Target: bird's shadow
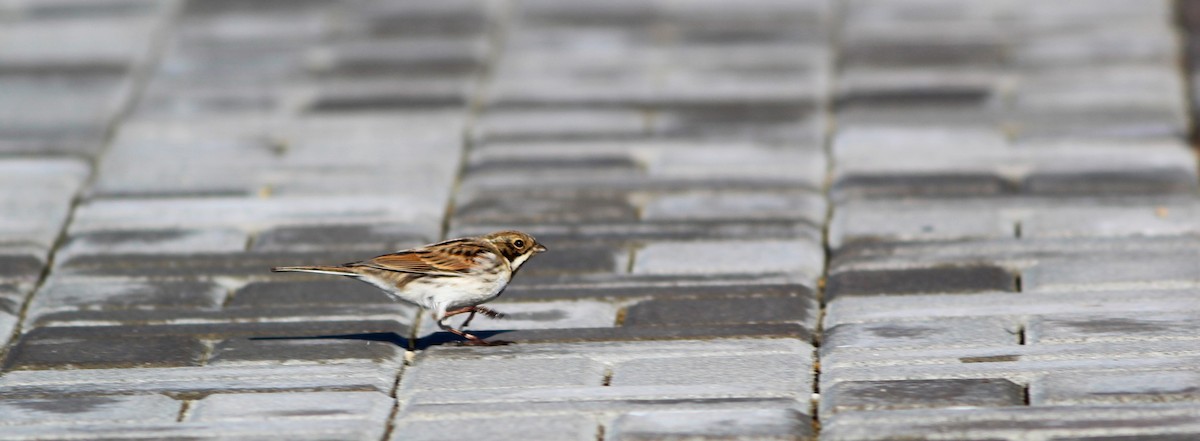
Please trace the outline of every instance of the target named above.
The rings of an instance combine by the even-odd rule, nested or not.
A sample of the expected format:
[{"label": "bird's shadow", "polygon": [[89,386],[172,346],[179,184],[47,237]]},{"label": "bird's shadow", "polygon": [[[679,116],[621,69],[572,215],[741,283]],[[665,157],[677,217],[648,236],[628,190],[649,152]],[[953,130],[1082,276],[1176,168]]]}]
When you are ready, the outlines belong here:
[{"label": "bird's shadow", "polygon": [[[363,333],[305,336],[276,336],[250,337],[249,340],[256,341],[299,340],[355,340],[385,342],[391,343],[402,348],[414,350],[423,350],[433,346],[457,346],[467,340],[450,332],[438,332],[413,340],[401,336],[394,332],[370,332]],[[471,331],[472,334],[486,340],[500,334],[511,332],[511,330],[491,330],[489,331]]]}]

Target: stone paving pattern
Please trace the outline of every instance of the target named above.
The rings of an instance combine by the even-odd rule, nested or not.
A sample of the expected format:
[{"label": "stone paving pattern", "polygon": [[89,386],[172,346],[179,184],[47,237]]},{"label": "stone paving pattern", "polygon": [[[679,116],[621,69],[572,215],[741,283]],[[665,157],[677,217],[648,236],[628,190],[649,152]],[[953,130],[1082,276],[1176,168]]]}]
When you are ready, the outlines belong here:
[{"label": "stone paving pattern", "polygon": [[[630,0],[591,2],[580,0],[11,0],[0,6],[0,439],[683,440],[1179,440],[1200,438],[1200,215],[1188,68],[1199,44],[1200,2],[1093,0]],[[494,307],[510,317],[473,321],[476,335],[518,342],[504,347],[463,347],[410,306],[393,302],[370,286],[318,275],[271,274],[269,266],[345,262],[423,243],[506,228],[530,231],[552,250],[529,263]]]}]

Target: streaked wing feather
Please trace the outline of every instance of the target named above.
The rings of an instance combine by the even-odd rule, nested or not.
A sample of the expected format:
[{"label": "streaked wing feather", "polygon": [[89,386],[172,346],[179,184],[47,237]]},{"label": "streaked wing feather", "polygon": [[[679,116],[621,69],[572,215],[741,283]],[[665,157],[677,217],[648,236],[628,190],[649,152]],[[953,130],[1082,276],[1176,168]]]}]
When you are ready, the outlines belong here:
[{"label": "streaked wing feather", "polygon": [[365,261],[348,264],[348,266],[365,266],[383,270],[425,275],[442,276],[464,276],[473,268],[475,256],[490,251],[483,246],[466,242],[440,243],[434,246],[384,255]]}]

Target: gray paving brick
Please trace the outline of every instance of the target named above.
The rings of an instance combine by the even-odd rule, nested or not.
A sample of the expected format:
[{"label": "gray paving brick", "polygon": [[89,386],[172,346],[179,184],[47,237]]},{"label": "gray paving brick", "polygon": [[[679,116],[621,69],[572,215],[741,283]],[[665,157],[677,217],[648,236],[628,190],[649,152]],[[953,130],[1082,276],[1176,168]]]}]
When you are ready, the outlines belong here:
[{"label": "gray paving brick", "polygon": [[381,111],[443,107],[452,108],[464,106],[473,94],[472,87],[467,81],[470,77],[457,78],[453,76],[448,77],[424,78],[391,77],[375,78],[352,78],[348,79],[334,78],[322,80],[315,88],[312,100],[304,110],[314,114],[326,114],[343,112]]},{"label": "gray paving brick", "polygon": [[642,215],[645,220],[669,219],[674,220],[709,219],[796,219],[808,221],[814,224],[822,224],[826,215],[826,203],[821,195],[810,193],[756,193],[718,193],[714,194],[702,193],[662,195],[651,200],[643,209]]},{"label": "gray paving brick", "polygon": [[48,248],[52,247],[70,210],[73,198],[89,175],[89,168],[80,161],[72,159],[6,159],[0,162],[0,187],[6,190],[0,192],[0,210],[4,220],[0,222],[0,244],[27,244]]},{"label": "gray paving brick", "polygon": [[969,318],[939,318],[935,320],[874,322],[868,323],[846,323],[826,328],[821,349],[823,354],[835,351],[858,350],[868,351],[883,348],[916,348],[970,346],[1000,346],[1020,344],[1018,324],[1002,318],[988,317],[973,317]]},{"label": "gray paving brick", "polygon": [[542,388],[601,385],[605,376],[605,366],[601,363],[583,356],[568,356],[556,358],[531,358],[497,359],[492,358],[473,360],[439,358],[435,356],[424,356],[407,371],[401,382],[401,394],[410,395],[419,391]]},{"label": "gray paving brick", "polygon": [[690,385],[684,386],[593,387],[419,392],[407,400],[405,411],[420,415],[467,413],[503,413],[513,415],[531,415],[565,412],[610,413],[662,409],[665,402],[677,410],[722,408],[737,409],[772,407],[776,408],[807,406],[807,396],[803,397],[803,405],[795,394],[765,390],[759,387],[735,385]]},{"label": "gray paving brick", "polygon": [[726,356],[721,355],[665,358],[654,358],[650,356],[637,360],[626,361],[615,365],[611,381],[611,386],[701,385],[712,384],[731,384],[761,387],[766,390],[785,391],[800,394],[812,390],[811,365],[813,361],[810,354],[783,354]]},{"label": "gray paving brick", "polygon": [[199,230],[150,230],[128,231],[94,231],[71,236],[66,243],[56,254],[56,260],[70,260],[79,256],[125,254],[171,254],[239,252],[245,249],[249,237],[246,233],[230,229],[215,228]]},{"label": "gray paving brick", "polygon": [[[468,200],[461,201],[454,214],[454,222],[460,223],[544,222],[569,223],[628,221],[636,220],[638,216],[637,207],[624,198],[618,197],[548,198],[521,197],[517,198],[499,198],[488,196],[482,196]],[[544,164],[549,167],[556,167],[561,164]]]},{"label": "gray paving brick", "polygon": [[813,280],[822,273],[824,254],[820,245],[804,240],[755,241],[745,240],[741,241],[719,241],[663,243],[651,243],[637,252],[633,267],[633,274],[703,274],[740,273],[786,273],[799,280]]},{"label": "gray paving brick", "polygon": [[556,259],[539,259],[521,267],[522,276],[542,277],[569,274],[612,273],[624,273],[628,266],[629,252],[625,250],[608,247],[592,246],[560,246],[548,245],[553,247]]},{"label": "gray paving brick", "polygon": [[605,440],[622,440],[626,441],[643,440],[779,440],[793,441],[815,439],[811,418],[795,410],[783,409],[716,411],[708,410],[676,411],[642,411],[625,414],[618,418],[606,435]]},{"label": "gray paving brick", "polygon": [[[94,200],[77,206],[70,230],[72,235],[95,231],[230,228],[253,232],[275,227],[351,223],[400,223],[412,225],[420,231],[428,231],[428,236],[436,236],[437,227],[428,220],[438,218],[445,207],[439,203],[417,198],[409,200],[369,196],[341,196],[335,197],[243,198],[239,197],[219,198],[108,200]],[[147,217],[148,212],[158,213]]]},{"label": "gray paving brick", "polygon": [[593,417],[578,415],[540,415],[529,417],[493,417],[475,416],[467,418],[427,419],[400,419],[392,433],[392,441],[435,441],[447,439],[470,439],[482,437],[497,441],[520,441],[532,439],[552,439],[568,441],[596,441],[600,426]]},{"label": "gray paving brick", "polygon": [[886,295],[932,293],[975,292],[989,292],[993,291],[1016,292],[1018,289],[1015,275],[1001,267],[980,265],[959,267],[949,266],[901,270],[849,271],[833,272],[828,279],[827,298],[832,299],[842,296],[861,295]]},{"label": "gray paving brick", "polygon": [[1200,372],[1180,370],[1182,371],[1089,373],[1052,373],[1031,384],[1029,390],[1030,405],[1043,406],[1088,405],[1143,403],[1192,402],[1200,401]]},{"label": "gray paving brick", "polygon": [[1196,316],[1200,314],[1194,311],[1180,311],[1155,314],[1122,313],[1036,317],[1030,320],[1026,328],[1026,341],[1035,344],[1074,343],[1131,340],[1185,339],[1197,338]]},{"label": "gray paving brick", "polygon": [[822,415],[830,415],[840,412],[872,410],[887,410],[962,407],[999,407],[1024,405],[1024,387],[1004,379],[947,379],[943,380],[908,380],[849,382],[839,383],[823,393],[821,404]]},{"label": "gray paving brick", "polygon": [[946,348],[902,349],[869,352],[855,351],[831,351],[822,357],[821,391],[843,381],[913,380],[959,378],[1004,378],[1017,383],[1026,384],[1046,374],[1073,372],[1132,372],[1188,369],[1195,360],[1187,351],[1195,343],[1188,341],[1140,341],[1096,344],[1016,345],[981,348]]},{"label": "gray paving brick", "polygon": [[815,297],[735,297],[716,299],[701,299],[647,300],[628,307],[623,324],[629,326],[655,326],[666,325],[685,326],[693,324],[766,323],[799,323],[811,329],[816,327],[818,306]]},{"label": "gray paving brick", "polygon": [[485,114],[474,128],[474,135],[482,143],[531,141],[535,140],[558,141],[610,138],[630,138],[644,136],[650,133],[650,123],[645,112],[634,109],[605,109],[587,108],[585,109],[556,109],[552,110],[530,109],[513,109],[491,110]]},{"label": "gray paving brick", "polygon": [[[584,328],[606,328],[616,326],[619,306],[613,303],[593,300],[577,300],[571,301],[516,302],[500,301],[486,304],[488,307],[505,314],[503,319],[493,319],[479,315],[470,324],[470,330],[504,330]],[[418,335],[426,335],[441,331],[432,320],[423,320]],[[457,318],[450,319],[450,323],[461,323],[465,316],[461,320]]]},{"label": "gray paving brick", "polygon": [[194,423],[99,423],[71,425],[36,425],[11,427],[3,435],[4,439],[19,440],[64,440],[101,437],[105,439],[121,440],[158,439],[166,438],[267,440],[283,438],[299,440],[376,440],[380,431],[379,427],[356,420],[328,419],[312,419],[306,420],[287,419],[279,421],[229,421]]},{"label": "gray paving brick", "polygon": [[4,368],[8,370],[15,369],[87,369],[137,367],[166,367],[199,366],[207,349],[203,343],[196,338],[162,336],[113,339],[91,338],[85,334],[69,339],[40,339],[37,334],[27,334],[16,342],[5,358]]},{"label": "gray paving brick", "polygon": [[90,17],[85,20],[35,20],[10,22],[3,31],[3,42],[0,46],[0,59],[7,66],[57,66],[68,67],[72,65],[126,67],[147,54],[149,46],[144,39],[151,34],[156,23],[155,17],[129,17],[113,16],[109,17]]},{"label": "gray paving brick", "polygon": [[298,281],[266,281],[250,283],[236,290],[226,306],[231,307],[244,307],[263,308],[287,305],[323,305],[396,303],[386,293],[371,285],[360,283],[349,283],[345,280],[312,277],[312,280]]},{"label": "gray paving brick", "polygon": [[207,365],[220,366],[278,364],[282,365],[302,363],[328,364],[335,363],[350,363],[368,361],[376,363],[387,363],[403,355],[404,349],[388,341],[357,340],[349,338],[315,338],[305,339],[301,337],[290,339],[284,338],[276,339],[230,339],[215,344],[212,353],[206,361]]},{"label": "gray paving brick", "polygon": [[351,249],[366,252],[389,252],[434,242],[436,237],[429,237],[426,229],[410,225],[396,224],[382,224],[380,225],[331,225],[309,226],[285,226],[263,231],[256,235],[250,250],[273,251],[315,251],[337,249]]},{"label": "gray paving brick", "polygon": [[228,366],[70,370],[35,370],[7,372],[0,380],[0,392],[11,397],[76,394],[119,395],[139,393],[194,393],[198,394],[279,391],[376,391],[386,393],[393,388],[400,363],[360,363],[288,365]]},{"label": "gray paving brick", "polygon": [[51,277],[34,296],[26,316],[32,318],[52,312],[78,310],[151,309],[167,309],[186,308],[212,310],[219,308],[225,300],[226,290],[217,284],[209,282],[184,281],[78,280],[67,278]]},{"label": "gray paving brick", "polygon": [[74,424],[109,421],[141,421],[146,423],[159,422],[175,422],[182,403],[166,396],[154,394],[149,395],[61,397],[0,400],[0,425],[10,429],[13,425],[36,424]]},{"label": "gray paving brick", "polygon": [[1180,288],[1196,286],[1200,281],[1200,269],[1193,265],[1194,258],[1192,253],[1178,253],[1167,252],[1152,254],[1133,253],[1121,255],[1106,255],[1042,262],[1021,272],[1023,290],[1033,292],[1075,290],[1103,290],[1149,288]]},{"label": "gray paving brick", "polygon": [[485,64],[488,49],[485,40],[473,37],[440,36],[436,37],[387,39],[372,39],[337,42],[312,50],[307,57],[311,69],[326,75],[384,75],[393,74],[422,75],[470,75]]},{"label": "gray paving brick", "polygon": [[1156,436],[1185,433],[1192,434],[1200,430],[1196,425],[1197,406],[1190,405],[1141,407],[1125,406],[1019,407],[996,409],[979,409],[968,412],[951,409],[915,412],[858,412],[838,415],[823,425],[822,439],[845,441],[897,441],[930,436],[935,433],[938,438],[971,441],[986,441],[1037,436],[1043,439],[1099,439],[1119,433],[1139,439],[1152,439]]},{"label": "gray paving brick", "polygon": [[[1142,314],[1142,318],[1181,312],[1196,312],[1200,307],[1194,301],[1190,290],[1122,290],[1118,291],[1093,291],[1040,293],[1035,296],[1023,296],[1010,293],[941,294],[897,296],[843,297],[829,302],[824,321],[826,330],[845,323],[929,320],[932,314],[942,318],[959,317],[979,319],[989,317],[1003,317],[1018,321],[1030,316],[1042,316],[1046,317],[1092,315],[1125,315]],[[1103,329],[1097,329],[1100,333],[1093,337],[1104,338]],[[1081,303],[1080,298],[1086,298],[1089,302]]]},{"label": "gray paving brick", "polygon": [[307,392],[228,394],[213,394],[196,401],[190,410],[185,421],[206,422],[240,420],[264,420],[309,418],[322,419],[357,419],[367,423],[374,423],[378,430],[378,437],[383,436],[384,423],[390,415],[394,401],[384,393],[368,392]]}]

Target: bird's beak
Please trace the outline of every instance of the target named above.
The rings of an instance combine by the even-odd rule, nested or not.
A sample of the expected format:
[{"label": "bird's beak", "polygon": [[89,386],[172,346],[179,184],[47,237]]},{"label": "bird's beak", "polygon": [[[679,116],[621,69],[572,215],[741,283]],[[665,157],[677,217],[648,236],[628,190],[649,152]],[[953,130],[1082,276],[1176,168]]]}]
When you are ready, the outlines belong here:
[{"label": "bird's beak", "polygon": [[538,244],[533,250],[534,252],[539,253],[544,252],[548,250],[544,245]]}]

